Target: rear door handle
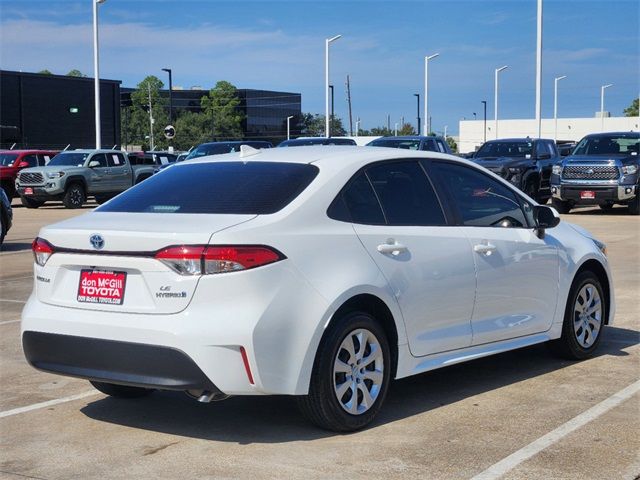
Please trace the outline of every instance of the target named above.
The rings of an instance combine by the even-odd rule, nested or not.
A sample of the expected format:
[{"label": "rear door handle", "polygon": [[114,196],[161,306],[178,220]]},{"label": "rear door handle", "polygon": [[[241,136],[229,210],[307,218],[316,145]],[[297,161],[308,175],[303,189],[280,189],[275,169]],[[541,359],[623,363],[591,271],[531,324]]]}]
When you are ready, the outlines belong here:
[{"label": "rear door handle", "polygon": [[491,255],[496,249],[496,246],[488,242],[484,243],[478,244],[476,244],[473,248],[474,251],[478,253],[483,254],[487,256]]},{"label": "rear door handle", "polygon": [[406,246],[396,242],[392,243],[387,243],[379,245],[377,247],[378,252],[385,254],[390,254],[396,256],[408,250]]}]

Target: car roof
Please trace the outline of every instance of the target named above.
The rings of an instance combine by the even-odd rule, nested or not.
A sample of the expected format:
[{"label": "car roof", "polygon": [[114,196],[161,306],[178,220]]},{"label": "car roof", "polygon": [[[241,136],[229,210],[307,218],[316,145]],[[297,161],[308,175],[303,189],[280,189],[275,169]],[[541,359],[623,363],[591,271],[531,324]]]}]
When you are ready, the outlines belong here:
[{"label": "car roof", "polygon": [[637,132],[628,131],[624,132],[607,132],[595,133],[584,136],[587,137],[599,137],[620,136],[625,136],[633,138],[640,138],[640,132]]},{"label": "car roof", "polygon": [[484,143],[510,142],[531,142],[540,140],[553,141],[552,139],[541,138],[521,137],[515,137],[513,138],[505,138],[489,140]]},{"label": "car roof", "polygon": [[74,150],[69,150],[58,152],[61,153],[88,153],[86,154],[95,153],[121,153],[125,154],[127,153],[120,150],[108,149],[76,149]]},{"label": "car roof", "polygon": [[396,140],[418,140],[427,139],[442,138],[441,136],[435,135],[426,135],[428,136],[420,135],[408,135],[404,136],[384,136],[372,141],[383,140],[387,140],[391,139]]},{"label": "car roof", "polygon": [[323,168],[340,168],[351,165],[358,168],[373,162],[387,160],[417,158],[429,158],[453,160],[457,162],[475,166],[475,164],[459,157],[444,153],[413,150],[400,150],[396,148],[379,147],[373,148],[353,148],[353,146],[326,146],[309,146],[302,149],[292,149],[280,148],[259,150],[251,155],[246,155],[242,157],[240,152],[235,152],[219,155],[204,156],[176,166],[198,163],[239,161],[246,162],[276,162],[306,164],[313,164]]},{"label": "car roof", "polygon": [[7,153],[25,154],[42,153],[52,153],[59,152],[59,150],[53,150],[31,149],[23,149],[19,150],[16,149],[12,150],[0,150],[0,153],[6,154]]}]

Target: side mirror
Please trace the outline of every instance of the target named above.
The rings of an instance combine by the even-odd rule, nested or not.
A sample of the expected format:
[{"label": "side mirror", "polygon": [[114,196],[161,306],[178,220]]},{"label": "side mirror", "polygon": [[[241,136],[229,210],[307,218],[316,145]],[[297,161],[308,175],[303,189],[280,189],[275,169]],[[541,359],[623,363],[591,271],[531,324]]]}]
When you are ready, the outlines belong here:
[{"label": "side mirror", "polygon": [[540,229],[555,228],[560,222],[560,216],[553,208],[541,205],[536,205],[538,206],[534,206],[534,218],[536,222],[537,227]]},{"label": "side mirror", "polygon": [[30,165],[29,163],[25,161],[21,161],[18,165],[17,167],[20,168],[26,168],[30,167]]},{"label": "side mirror", "polygon": [[537,157],[539,161],[540,160],[544,160],[549,159],[551,158],[551,154],[547,153],[542,153]]},{"label": "side mirror", "polygon": [[90,161],[88,165],[89,168],[93,168],[100,167],[101,165],[99,161],[93,160],[94,161]]}]

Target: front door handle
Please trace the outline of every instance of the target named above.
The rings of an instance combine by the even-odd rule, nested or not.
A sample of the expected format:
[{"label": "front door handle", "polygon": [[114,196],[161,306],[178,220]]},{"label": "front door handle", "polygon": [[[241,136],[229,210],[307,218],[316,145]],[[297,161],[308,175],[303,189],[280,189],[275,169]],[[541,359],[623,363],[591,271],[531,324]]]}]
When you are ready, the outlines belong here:
[{"label": "front door handle", "polygon": [[407,251],[409,249],[404,245],[396,242],[390,243],[391,242],[379,245],[377,247],[378,252],[385,254],[390,254],[396,256]]},{"label": "front door handle", "polygon": [[496,246],[488,242],[484,243],[477,244],[472,248],[475,252],[489,256],[496,250]]}]

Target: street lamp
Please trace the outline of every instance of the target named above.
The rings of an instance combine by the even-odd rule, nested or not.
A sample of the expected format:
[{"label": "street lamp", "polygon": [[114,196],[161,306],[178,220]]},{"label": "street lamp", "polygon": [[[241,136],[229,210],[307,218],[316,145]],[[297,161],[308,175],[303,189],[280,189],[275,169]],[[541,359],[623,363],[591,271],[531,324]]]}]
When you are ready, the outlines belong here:
[{"label": "street lamp", "polygon": [[558,105],[557,101],[558,91],[558,82],[563,79],[566,78],[566,74],[562,76],[554,78],[554,141],[557,141],[557,113]]},{"label": "street lamp", "polygon": [[428,64],[429,60],[433,59],[439,56],[439,53],[437,53],[429,56],[425,56],[425,74],[424,97],[424,134],[425,136],[429,134],[430,126],[430,120],[428,112]]},{"label": "street lamp", "polygon": [[445,125],[444,128],[444,138],[446,142],[447,136],[448,125]]},{"label": "street lamp", "polygon": [[100,103],[100,90],[99,67],[99,55],[98,32],[98,5],[103,3],[107,0],[92,0],[93,6],[93,36],[94,58],[94,90],[95,112],[95,125],[96,149],[101,149],[101,126]]},{"label": "street lamp", "polygon": [[609,84],[601,86],[601,106],[600,110],[601,120],[601,131],[604,131],[604,93],[605,89],[610,87],[614,85],[612,84]]},{"label": "street lamp", "polygon": [[494,101],[494,117],[495,137],[497,140],[498,136],[498,76],[500,72],[508,68],[508,66],[506,65],[495,69],[495,78]]},{"label": "street lamp", "polygon": [[292,116],[288,116],[287,119],[287,140],[291,139],[290,138],[290,119],[294,117]]},{"label": "street lamp", "polygon": [[474,120],[477,120],[477,116],[476,112],[471,113],[473,114]]},{"label": "street lamp", "polygon": [[337,35],[327,39],[325,39],[325,136],[328,137],[330,136],[330,130],[329,107],[329,47],[331,43],[341,38],[341,35]]},{"label": "street lamp", "polygon": [[162,71],[164,71],[168,73],[169,77],[169,111],[170,115],[169,116],[170,122],[173,126],[173,110],[172,89],[172,70],[169,68],[163,68]]},{"label": "street lamp", "polygon": [[394,136],[398,137],[398,124],[396,121],[394,129]]},{"label": "street lamp", "polygon": [[330,124],[329,133],[329,138],[332,134],[334,117],[334,87],[333,85],[329,85],[331,101],[330,116],[330,121],[329,126]]},{"label": "street lamp", "polygon": [[414,96],[417,97],[417,129],[416,131],[418,135],[419,135],[421,131],[421,127],[420,108],[420,94],[415,92]]},{"label": "street lamp", "polygon": [[483,105],[484,116],[484,120],[483,133],[484,131],[483,138],[483,142],[487,143],[486,142],[487,122],[487,101],[481,101],[481,102]]},{"label": "street lamp", "polygon": [[360,126],[361,121],[359,117],[358,117],[356,121],[356,137],[359,136],[359,132]]}]

